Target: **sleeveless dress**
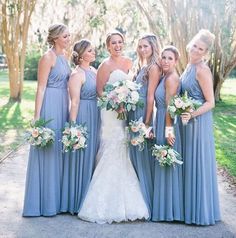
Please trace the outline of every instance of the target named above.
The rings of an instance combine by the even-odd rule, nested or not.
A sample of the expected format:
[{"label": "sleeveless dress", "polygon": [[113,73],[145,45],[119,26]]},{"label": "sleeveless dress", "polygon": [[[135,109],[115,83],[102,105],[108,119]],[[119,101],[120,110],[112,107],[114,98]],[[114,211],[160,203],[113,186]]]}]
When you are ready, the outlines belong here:
[{"label": "sleeveless dress", "polygon": [[[183,149],[184,183],[184,187],[185,223],[189,224],[206,225],[213,225],[215,222],[220,220],[220,214],[218,193],[216,169],[215,150],[213,132],[213,127],[212,110],[205,113],[190,120],[186,126],[181,126],[181,133],[183,144]],[[186,91],[190,97],[204,103],[205,99],[199,84],[196,78],[196,65],[193,64],[188,66],[181,77],[181,89],[182,93]]]},{"label": "sleeveless dress", "polygon": [[[98,163],[93,175],[88,192],[78,216],[80,218],[87,221],[100,223],[100,224],[148,218],[148,211],[141,192],[138,179],[130,161],[126,141],[125,121],[116,119],[117,115],[116,111],[106,111],[104,108],[101,112],[101,137],[100,146],[97,157]],[[120,70],[115,70],[110,74],[109,82],[112,83],[123,78],[127,79],[128,75]]]},{"label": "sleeveless dress", "polygon": [[80,95],[80,99],[79,108],[76,121],[77,124],[85,124],[88,131],[88,135],[87,146],[84,150],[80,150],[73,152],[69,152],[65,153],[64,168],[63,179],[62,194],[61,211],[63,212],[78,213],[79,210],[87,192],[94,168],[95,160],[98,147],[98,140],[100,119],[100,115],[99,110],[97,106],[96,83],[96,75],[93,71],[84,69],[85,75],[85,81],[81,88]]},{"label": "sleeveless dress", "polygon": [[[149,211],[149,218],[151,218],[153,198],[153,185],[154,163],[154,159],[151,154],[151,143],[147,143],[141,152],[137,147],[130,146],[130,156],[131,160],[136,172],[139,179],[140,184],[142,193]],[[143,108],[138,107],[135,111],[130,111],[128,115],[128,121],[137,120],[141,117],[145,120],[146,115],[147,101],[148,81],[144,79],[145,67],[143,67],[138,74],[134,82],[140,83],[142,86],[140,90],[139,89],[139,94],[141,99],[144,104]],[[152,127],[152,120],[151,125]]]},{"label": "sleeveless dress", "polygon": [[39,148],[32,146],[30,148],[27,172],[24,203],[23,216],[53,216],[60,212],[62,178],[63,167],[62,144],[60,141],[62,134],[62,129],[68,118],[68,96],[67,83],[70,73],[70,68],[67,61],[63,55],[57,55],[55,66],[51,70],[49,74],[40,115],[40,117],[46,120],[54,119],[45,126],[49,127],[55,131],[55,141],[49,148]]},{"label": "sleeveless dress", "polygon": [[[155,161],[154,193],[153,206],[153,210],[152,221],[174,221],[172,220],[180,221],[184,221],[183,195],[182,167],[184,165],[176,165],[174,169],[174,167],[161,167],[158,161]],[[161,145],[167,144],[165,136],[165,123],[167,105],[166,104],[166,91],[165,84],[166,78],[162,77],[160,82],[155,92],[156,117],[155,126],[156,144]],[[174,126],[174,131],[176,140],[173,148],[178,152],[181,153],[181,145],[179,127],[177,122]]]}]

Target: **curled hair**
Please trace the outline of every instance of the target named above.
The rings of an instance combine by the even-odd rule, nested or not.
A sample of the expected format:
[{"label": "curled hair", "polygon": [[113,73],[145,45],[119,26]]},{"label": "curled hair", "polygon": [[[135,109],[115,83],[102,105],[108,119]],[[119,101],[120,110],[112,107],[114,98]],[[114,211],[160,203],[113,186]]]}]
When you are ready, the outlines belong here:
[{"label": "curled hair", "polygon": [[201,29],[193,38],[188,44],[186,48],[188,52],[189,50],[192,46],[196,40],[200,40],[206,44],[208,52],[210,50],[211,50],[214,44],[215,39],[215,35],[208,30],[206,29]]},{"label": "curled hair", "polygon": [[178,60],[180,56],[179,50],[174,46],[172,45],[168,45],[164,47],[161,52],[161,56],[165,51],[170,51],[174,54],[175,58],[175,60]]},{"label": "curled hair", "polygon": [[[150,69],[153,65],[158,65],[160,68],[160,45],[157,36],[153,34],[146,34],[139,38],[139,42],[141,40],[147,40],[150,45],[152,49],[152,54],[146,68],[145,67],[145,71],[144,76],[146,80],[148,77],[148,73]],[[139,68],[138,70],[142,67],[144,63],[144,59],[141,54],[140,55],[138,50],[137,50],[139,58],[139,63],[138,61]]]},{"label": "curled hair", "polygon": [[48,42],[50,46],[54,46],[55,45],[55,41],[67,28],[67,26],[63,24],[59,23],[61,24],[54,24],[49,27],[48,31],[47,42]]},{"label": "curled hair", "polygon": [[124,36],[121,32],[117,31],[113,31],[109,33],[108,33],[106,37],[106,43],[107,49],[110,43],[111,39],[111,38],[113,35],[117,35],[121,37],[124,44]]},{"label": "curled hair", "polygon": [[86,49],[90,46],[91,46],[91,42],[89,40],[85,39],[81,39],[81,40],[75,43],[73,47],[72,58],[72,62],[76,65],[80,65],[82,62],[83,58],[82,56]]}]

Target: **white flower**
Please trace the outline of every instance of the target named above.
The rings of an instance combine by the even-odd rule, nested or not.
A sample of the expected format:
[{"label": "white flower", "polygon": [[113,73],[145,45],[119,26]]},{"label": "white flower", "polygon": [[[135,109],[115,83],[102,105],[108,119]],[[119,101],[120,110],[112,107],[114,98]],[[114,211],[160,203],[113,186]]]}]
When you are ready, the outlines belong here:
[{"label": "white flower", "polygon": [[139,93],[136,91],[132,91],[131,94],[131,99],[133,103],[134,103],[138,102],[139,98]]}]

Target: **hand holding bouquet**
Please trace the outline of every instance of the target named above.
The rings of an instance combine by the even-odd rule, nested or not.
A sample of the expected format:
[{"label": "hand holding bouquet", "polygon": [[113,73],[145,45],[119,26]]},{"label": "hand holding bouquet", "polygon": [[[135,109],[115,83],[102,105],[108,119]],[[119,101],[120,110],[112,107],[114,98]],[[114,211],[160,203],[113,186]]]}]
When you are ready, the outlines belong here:
[{"label": "hand holding bouquet", "polygon": [[149,139],[149,135],[152,129],[152,127],[147,128],[143,122],[142,116],[139,120],[137,120],[129,122],[128,130],[129,132],[129,138],[128,142],[132,145],[134,146],[138,146],[139,150],[141,151],[143,150],[146,143],[147,143],[147,139]]},{"label": "hand holding bouquet", "polygon": [[143,106],[143,104],[140,99],[138,91],[141,87],[141,85],[129,80],[119,80],[112,84],[108,83],[105,85],[103,95],[99,98],[98,102],[98,106],[102,108],[106,108],[106,110],[115,110],[118,114],[117,119],[123,120],[127,119],[127,112],[131,111],[131,110],[135,111],[137,106]]},{"label": "hand holding bouquet", "polygon": [[67,152],[69,151],[73,151],[86,148],[87,147],[86,142],[88,136],[87,129],[85,125],[77,125],[76,123],[72,122],[70,123],[66,123],[63,132],[62,140],[63,146],[63,151]]},{"label": "hand holding bouquet", "polygon": [[157,145],[155,144],[152,148],[152,155],[155,156],[157,161],[159,162],[160,166],[164,166],[163,167],[167,166],[171,166],[175,167],[175,164],[179,164],[180,165],[184,163],[181,160],[181,155],[171,147],[168,145]]},{"label": "hand holding bouquet", "polygon": [[[183,113],[190,113],[190,114],[195,110],[201,106],[201,102],[200,102],[189,97],[188,98],[187,91],[185,91],[184,95],[180,96],[181,95],[175,95],[171,100],[169,104],[167,109],[170,114],[171,118],[175,118],[175,116],[180,115]],[[185,126],[188,122],[189,121],[187,121],[182,121]]]},{"label": "hand holding bouquet", "polygon": [[55,134],[53,130],[45,127],[47,123],[48,123],[52,120],[45,121],[44,119],[40,119],[31,123],[31,129],[27,131],[26,132],[25,136],[25,140],[30,144],[34,146],[41,147],[46,147],[50,145],[54,142],[55,138]]}]

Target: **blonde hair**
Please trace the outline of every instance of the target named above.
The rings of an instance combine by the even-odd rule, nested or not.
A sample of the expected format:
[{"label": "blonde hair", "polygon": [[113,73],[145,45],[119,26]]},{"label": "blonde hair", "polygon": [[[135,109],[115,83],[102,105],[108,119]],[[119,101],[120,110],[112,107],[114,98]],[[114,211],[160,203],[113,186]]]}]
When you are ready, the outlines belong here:
[{"label": "blonde hair", "polygon": [[85,51],[88,47],[92,45],[90,41],[86,39],[81,39],[81,40],[75,43],[73,47],[72,58],[72,62],[76,65],[80,65],[83,59],[82,56]]},{"label": "blonde hair", "polygon": [[121,32],[117,31],[113,31],[109,33],[108,33],[106,37],[106,45],[108,49],[111,39],[111,38],[113,35],[117,35],[120,36],[124,44],[124,36]]},{"label": "blonde hair", "polygon": [[49,27],[48,31],[47,42],[48,42],[50,46],[54,46],[55,45],[55,41],[67,28],[67,26],[63,24],[59,23],[61,24],[54,24]]},{"label": "blonde hair", "polygon": [[[152,49],[152,54],[149,62],[146,67],[144,76],[147,80],[148,74],[148,73],[151,67],[156,64],[157,65],[160,67],[160,45],[156,35],[152,34],[145,34],[141,38],[140,37],[138,41],[143,40],[147,40],[150,45]],[[140,55],[137,47],[138,58],[139,57],[138,63],[139,71],[141,67],[142,67],[144,63],[144,59],[141,54]]]},{"label": "blonde hair", "polygon": [[208,30],[206,29],[201,29],[193,38],[188,44],[186,48],[188,52],[189,50],[192,46],[196,40],[200,40],[205,43],[207,47],[207,51],[211,50],[214,44],[215,39],[215,35]]}]

